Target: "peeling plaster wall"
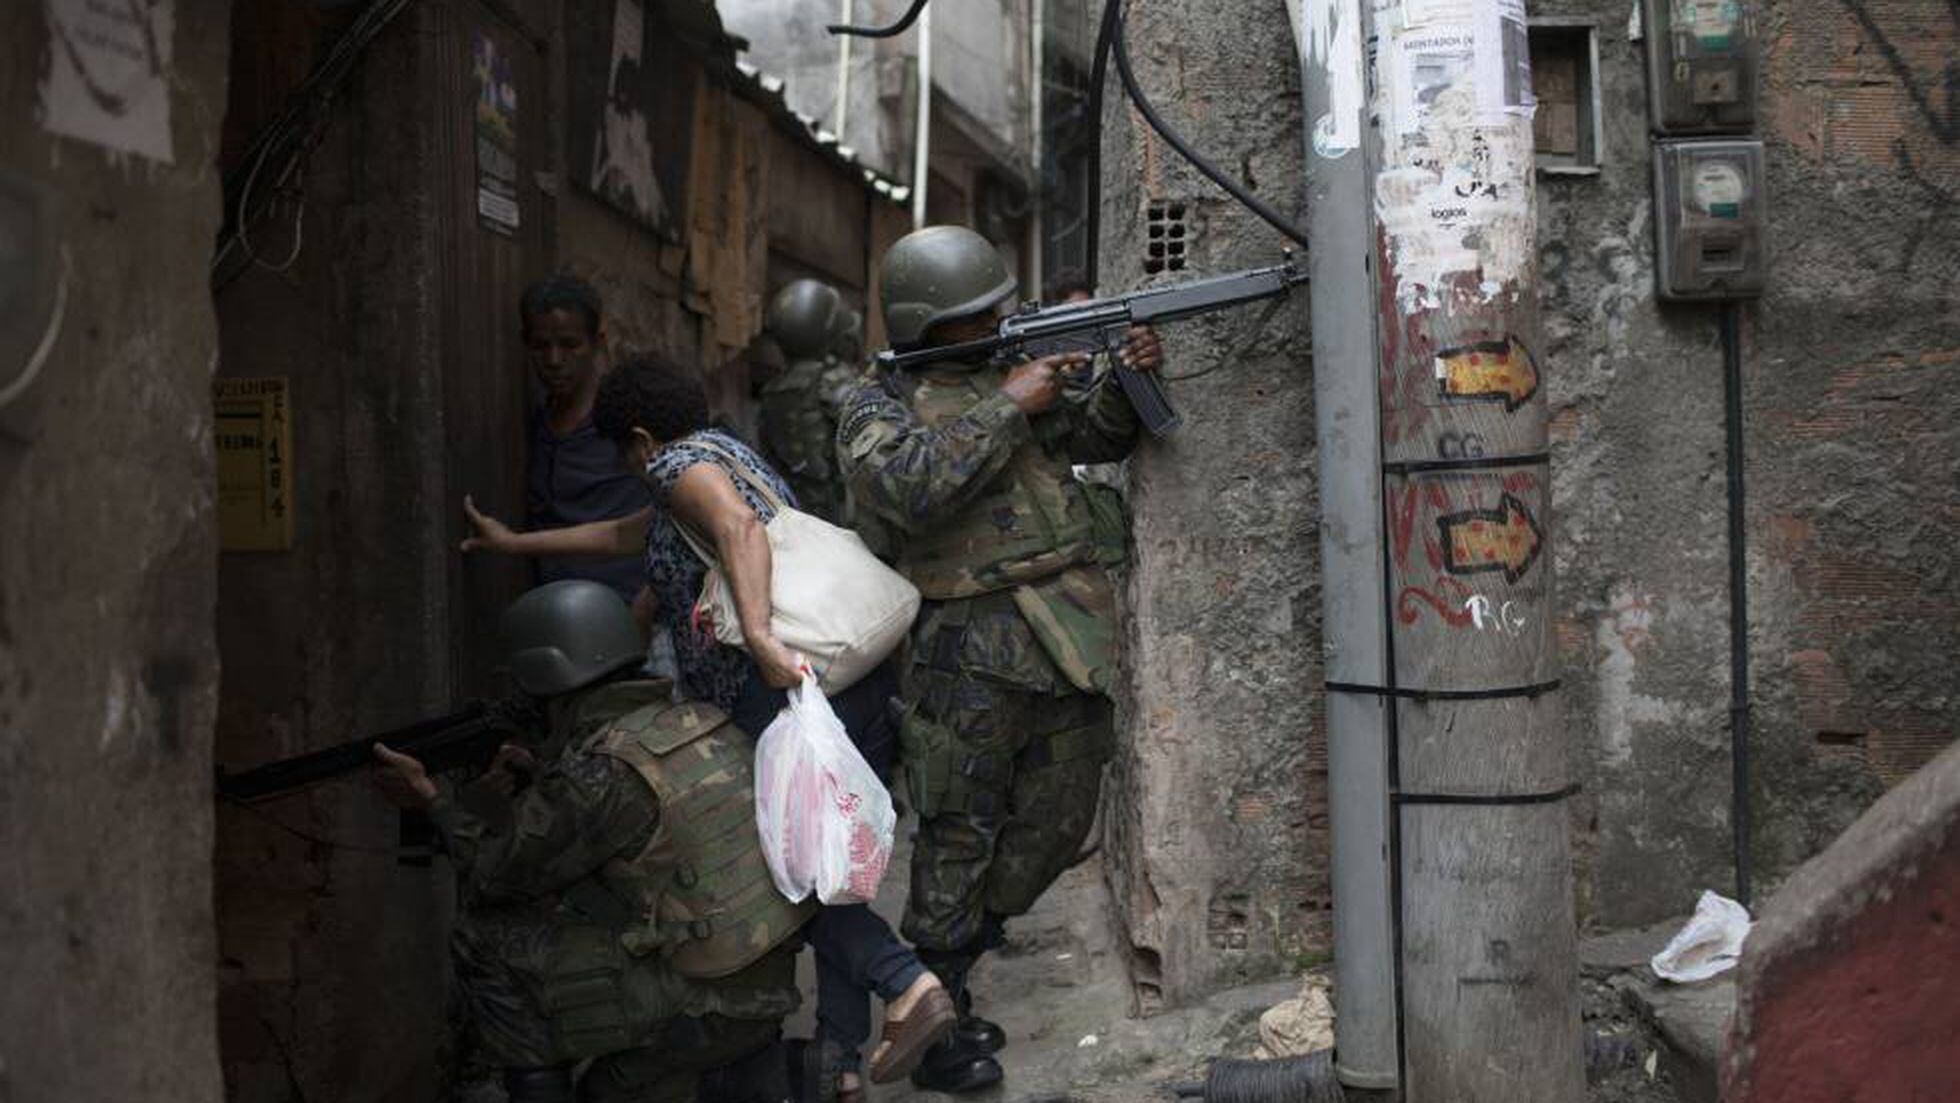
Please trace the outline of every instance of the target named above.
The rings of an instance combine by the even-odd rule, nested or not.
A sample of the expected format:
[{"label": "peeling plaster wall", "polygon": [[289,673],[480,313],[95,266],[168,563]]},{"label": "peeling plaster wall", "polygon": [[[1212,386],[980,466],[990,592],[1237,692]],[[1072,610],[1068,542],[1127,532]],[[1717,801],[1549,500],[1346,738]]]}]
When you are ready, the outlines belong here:
[{"label": "peeling plaster wall", "polygon": [[[1168,375],[1217,369],[1168,389],[1188,420],[1172,439],[1145,444],[1129,465],[1135,539],[1127,587],[1126,682],[1118,694],[1123,735],[1107,800],[1106,865],[1129,942],[1138,1007],[1146,1013],[1247,977],[1270,977],[1329,947],[1325,749],[1318,695],[1321,669],[1308,296],[1300,292],[1256,335],[1257,307],[1165,329]],[[1298,67],[1282,0],[1180,1],[1131,8],[1129,40],[1139,79],[1168,120],[1280,210],[1304,220]],[[1183,203],[1189,267],[1151,280],[1188,279],[1278,261],[1284,240],[1187,166],[1127,109],[1112,73],[1105,136],[1101,294],[1143,285],[1151,201]]]},{"label": "peeling plaster wall", "polygon": [[[48,191],[55,205],[48,224],[69,269],[64,318],[38,381],[0,412],[0,840],[0,968],[8,993],[0,1003],[0,1100],[211,1100],[219,1098],[211,893],[211,734],[219,674],[212,622],[216,544],[210,381],[217,339],[205,272],[220,209],[215,163],[225,100],[228,4],[214,0],[176,0],[173,26],[159,36],[170,121],[146,134],[171,146],[171,164],[120,153],[41,129],[38,86],[58,61],[41,3],[0,5],[0,174],[19,174]],[[3,336],[9,351],[34,347],[48,319],[16,317]],[[0,363],[0,387],[13,383],[22,367]]]},{"label": "peeling plaster wall", "polygon": [[[1758,130],[1768,146],[1770,293],[1745,313],[1744,368],[1754,694],[1754,852],[1760,892],[1835,837],[1881,790],[1927,760],[1960,729],[1953,668],[1960,587],[1951,551],[1960,523],[1960,438],[1951,383],[1960,352],[1954,207],[1960,131],[1942,85],[1954,78],[1955,21],[1923,4],[1790,0],[1754,5],[1765,48]],[[1577,762],[1592,764],[1578,808],[1582,909],[1603,926],[1641,923],[1688,911],[1701,887],[1730,888],[1728,648],[1721,354],[1715,309],[1654,300],[1650,167],[1641,43],[1629,41],[1625,3],[1540,3],[1532,12],[1598,18],[1607,161],[1600,177],[1540,181],[1541,292],[1546,309],[1567,712]]]},{"label": "peeling plaster wall", "polygon": [[[1936,6],[1875,0],[1783,0],[1753,5],[1765,45],[1759,130],[1768,148],[1770,292],[1744,319],[1749,561],[1754,662],[1754,862],[1763,893],[1960,731],[1959,633],[1960,405],[1953,384],[1960,366],[1960,188],[1955,21]],[[1721,359],[1713,307],[1658,304],[1653,293],[1653,213],[1642,45],[1629,40],[1627,0],[1542,0],[1530,12],[1597,20],[1606,160],[1598,177],[1545,177],[1537,190],[1546,376],[1553,416],[1555,544],[1563,702],[1581,793],[1573,820],[1580,914],[1592,926],[1636,925],[1687,912],[1702,887],[1730,887],[1727,577]],[[1129,684],[1121,696],[1126,736],[1110,800],[1110,876],[1130,939],[1142,1007],[1187,998],[1241,971],[1270,968],[1299,948],[1324,946],[1324,782],[1317,705],[1312,439],[1303,308],[1287,312],[1230,368],[1171,388],[1191,422],[1173,444],[1148,446],[1131,468],[1137,557],[1129,584]],[[1174,3],[1131,12],[1131,52],[1160,110],[1198,146],[1285,211],[1301,207],[1300,120],[1283,8],[1276,1]],[[1104,292],[1140,282],[1148,199],[1193,199],[1192,276],[1270,258],[1279,241],[1146,134],[1111,79],[1105,146]],[[1247,334],[1247,315],[1172,333],[1173,373],[1204,362]]]}]

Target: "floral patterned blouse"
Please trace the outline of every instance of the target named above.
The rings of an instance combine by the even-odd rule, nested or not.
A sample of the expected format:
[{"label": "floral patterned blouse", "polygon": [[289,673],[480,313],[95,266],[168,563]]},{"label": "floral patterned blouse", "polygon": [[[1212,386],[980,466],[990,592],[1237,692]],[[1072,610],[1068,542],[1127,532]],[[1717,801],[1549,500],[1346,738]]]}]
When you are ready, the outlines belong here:
[{"label": "floral patterned blouse", "polygon": [[682,536],[670,512],[673,487],[686,471],[704,462],[722,468],[742,498],[765,525],[774,517],[774,510],[760,493],[736,472],[727,459],[692,442],[706,440],[740,458],[743,464],[770,485],[785,504],[798,505],[789,485],[753,449],[725,429],[708,428],[666,445],[656,454],[646,470],[656,506],[648,528],[646,578],[656,600],[655,622],[671,632],[682,691],[690,698],[707,702],[726,711],[731,710],[755,664],[746,651],[721,644],[706,628],[695,629],[691,616],[708,569]]}]

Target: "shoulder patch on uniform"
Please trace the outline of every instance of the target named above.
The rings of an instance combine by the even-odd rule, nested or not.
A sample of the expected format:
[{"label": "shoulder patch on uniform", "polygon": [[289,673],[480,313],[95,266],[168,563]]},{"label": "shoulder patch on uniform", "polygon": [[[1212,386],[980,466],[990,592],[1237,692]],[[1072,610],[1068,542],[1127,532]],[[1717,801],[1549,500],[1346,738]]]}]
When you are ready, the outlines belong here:
[{"label": "shoulder patch on uniform", "polygon": [[839,441],[854,454],[861,454],[856,446],[857,438],[868,429],[882,422],[907,419],[909,414],[904,405],[884,391],[883,387],[867,385],[857,391],[840,419],[838,434]]}]

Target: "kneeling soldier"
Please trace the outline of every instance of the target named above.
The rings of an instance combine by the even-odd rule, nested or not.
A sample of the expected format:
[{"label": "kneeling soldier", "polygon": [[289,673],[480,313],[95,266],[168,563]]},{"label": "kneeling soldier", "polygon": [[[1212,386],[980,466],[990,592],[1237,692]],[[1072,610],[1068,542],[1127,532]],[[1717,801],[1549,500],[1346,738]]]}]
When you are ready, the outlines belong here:
[{"label": "kneeling soldier", "polygon": [[[514,1103],[556,1103],[573,1099],[573,1065],[591,1059],[577,1086],[579,1100],[777,1099],[784,1094],[780,1020],[796,1006],[795,935],[814,909],[788,902],[775,889],[760,849],[753,809],[752,744],[718,709],[671,702],[668,682],[635,680],[645,650],[630,612],[614,592],[594,582],[562,581],[531,591],[512,605],[501,621],[510,669],[522,690],[543,700],[548,726],[537,755],[507,746],[485,780],[459,797],[438,786],[415,759],[378,747],[377,785],[398,806],[428,810],[461,882],[462,909],[452,941],[459,987]],[[519,789],[517,775],[542,760],[533,782]]]}]

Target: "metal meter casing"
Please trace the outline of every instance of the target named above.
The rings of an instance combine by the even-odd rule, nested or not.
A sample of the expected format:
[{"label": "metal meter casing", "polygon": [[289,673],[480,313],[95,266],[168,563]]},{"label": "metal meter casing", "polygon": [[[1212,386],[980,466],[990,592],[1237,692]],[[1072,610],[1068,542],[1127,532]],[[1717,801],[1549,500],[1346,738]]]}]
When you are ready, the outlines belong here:
[{"label": "metal meter casing", "polygon": [[1740,132],[1750,130],[1756,118],[1756,72],[1758,52],[1753,15],[1744,0],[1643,0],[1651,124],[1661,134]]},{"label": "metal meter casing", "polygon": [[1766,221],[1762,141],[1750,139],[1659,141],[1654,146],[1658,294],[1663,299],[1700,301],[1751,298],[1761,295],[1765,280],[1764,228]]}]

